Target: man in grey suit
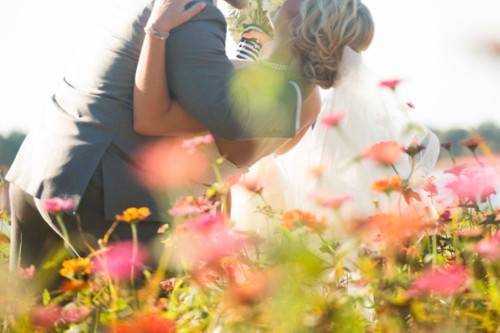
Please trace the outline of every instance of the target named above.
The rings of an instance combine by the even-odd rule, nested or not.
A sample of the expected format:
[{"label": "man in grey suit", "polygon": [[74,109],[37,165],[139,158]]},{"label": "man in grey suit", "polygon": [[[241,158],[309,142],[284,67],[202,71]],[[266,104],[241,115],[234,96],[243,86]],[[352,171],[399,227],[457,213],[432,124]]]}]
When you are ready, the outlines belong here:
[{"label": "man in grey suit", "polygon": [[[163,215],[151,192],[136,179],[136,171],[142,167],[134,153],[158,139],[139,135],[133,131],[133,101],[134,77],[144,35],[144,28],[152,9],[152,0],[104,1],[106,8],[103,22],[92,22],[96,28],[82,48],[72,70],[63,78],[50,103],[44,122],[29,134],[22,146],[7,176],[7,180],[11,183],[12,217],[11,268],[15,267],[20,249],[21,266],[41,262],[49,247],[60,240],[57,235],[58,229],[42,206],[42,200],[55,197],[71,197],[75,203],[75,215],[66,218],[66,225],[71,232],[76,232],[78,224],[88,234],[99,237],[108,229],[117,214],[131,206],[148,206],[153,213],[139,229],[141,240],[147,240],[155,235],[159,222],[167,222],[168,218]],[[167,64],[170,93],[184,108],[216,136],[230,140],[240,140],[264,137],[293,137],[297,129],[296,119],[299,111],[300,92],[292,84],[283,91],[281,108],[277,110],[253,110],[252,104],[236,103],[232,101],[253,98],[251,89],[235,92],[229,88],[234,69],[225,52],[226,24],[223,14],[208,0],[197,0],[207,2],[207,8],[189,22],[173,30],[168,40]],[[130,238],[129,229],[121,226],[116,233],[120,238]],[[72,244],[79,244],[77,238],[71,238]]]}]

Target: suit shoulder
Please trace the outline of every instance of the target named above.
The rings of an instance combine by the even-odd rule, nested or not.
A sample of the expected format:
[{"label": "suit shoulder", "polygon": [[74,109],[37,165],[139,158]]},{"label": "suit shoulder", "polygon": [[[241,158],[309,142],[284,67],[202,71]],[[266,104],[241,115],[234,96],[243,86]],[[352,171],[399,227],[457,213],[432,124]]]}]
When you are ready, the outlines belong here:
[{"label": "suit shoulder", "polygon": [[174,30],[182,30],[186,27],[197,25],[216,25],[226,30],[226,20],[223,14],[220,9],[215,6],[209,3],[206,8],[199,14],[193,18],[188,22],[178,28]]}]

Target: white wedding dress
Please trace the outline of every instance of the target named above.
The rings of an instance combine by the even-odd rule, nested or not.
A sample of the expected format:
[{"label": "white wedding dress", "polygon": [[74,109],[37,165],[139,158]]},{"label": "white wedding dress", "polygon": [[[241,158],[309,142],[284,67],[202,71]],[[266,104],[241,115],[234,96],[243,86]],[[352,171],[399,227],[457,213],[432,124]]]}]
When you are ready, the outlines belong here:
[{"label": "white wedding dress", "polygon": [[[412,121],[408,116],[408,108],[399,101],[394,93],[387,89],[382,89],[363,64],[361,56],[350,48],[346,48],[341,66],[339,83],[332,89],[323,94],[322,109],[317,122],[291,151],[281,156],[269,156],[256,163],[244,177],[248,180],[257,180],[263,185],[262,198],[239,185],[234,186],[232,192],[232,218],[239,229],[266,234],[270,222],[266,215],[260,212],[265,203],[277,210],[289,210],[297,208],[319,214],[323,216],[329,214],[327,210],[318,207],[310,197],[316,193],[324,193],[331,197],[347,195],[353,197],[341,210],[343,218],[368,216],[375,210],[373,201],[377,200],[379,208],[388,208],[387,196],[371,192],[371,185],[377,179],[394,175],[393,169],[380,167],[369,161],[353,162],[368,146],[384,141],[397,141],[403,147],[413,144],[421,144],[426,148],[416,155],[412,172],[412,161],[406,154],[396,167],[402,178],[409,178],[412,188],[418,189],[437,161],[440,147],[439,141],[433,133],[423,126]],[[337,128],[330,128],[322,124],[320,120],[330,114],[339,112],[344,113],[345,117]],[[322,169],[321,177],[313,175],[312,169]],[[334,223],[339,217],[330,213],[329,220]]]}]

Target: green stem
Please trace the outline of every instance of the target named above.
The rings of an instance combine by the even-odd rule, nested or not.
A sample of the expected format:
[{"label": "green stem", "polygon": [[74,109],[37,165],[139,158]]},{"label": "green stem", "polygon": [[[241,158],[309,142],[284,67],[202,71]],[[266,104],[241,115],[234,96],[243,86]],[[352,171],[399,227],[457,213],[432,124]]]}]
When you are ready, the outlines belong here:
[{"label": "green stem", "polygon": [[69,235],[66,227],[65,226],[64,222],[60,213],[59,213],[55,215],[56,221],[58,224],[62,234],[65,246],[68,249],[72,248],[71,247],[69,240]]},{"label": "green stem", "polygon": [[437,265],[437,233],[434,233],[432,236],[432,251],[433,253],[432,266],[434,269]]},{"label": "green stem", "polygon": [[135,299],[136,305],[138,305],[138,301],[137,292],[135,286],[135,267],[138,249],[138,241],[137,226],[137,222],[133,222],[129,225],[131,225],[132,239],[133,243],[132,254],[132,258],[130,276],[130,280]]},{"label": "green stem", "polygon": [[394,164],[392,164],[390,165],[392,169],[398,177],[399,175],[399,173]]}]

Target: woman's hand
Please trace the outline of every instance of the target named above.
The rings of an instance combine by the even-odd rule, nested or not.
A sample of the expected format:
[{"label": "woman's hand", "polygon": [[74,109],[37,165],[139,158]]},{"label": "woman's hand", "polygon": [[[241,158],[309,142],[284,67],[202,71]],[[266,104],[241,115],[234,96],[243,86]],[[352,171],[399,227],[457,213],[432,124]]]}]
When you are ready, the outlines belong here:
[{"label": "woman's hand", "polygon": [[161,33],[166,33],[188,21],[206,8],[206,3],[204,2],[197,3],[187,10],[185,9],[186,5],[192,2],[192,0],[156,0],[154,4],[152,12],[147,25],[154,27],[152,28]]}]

